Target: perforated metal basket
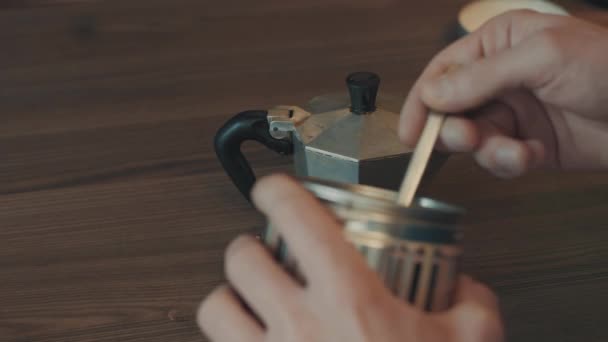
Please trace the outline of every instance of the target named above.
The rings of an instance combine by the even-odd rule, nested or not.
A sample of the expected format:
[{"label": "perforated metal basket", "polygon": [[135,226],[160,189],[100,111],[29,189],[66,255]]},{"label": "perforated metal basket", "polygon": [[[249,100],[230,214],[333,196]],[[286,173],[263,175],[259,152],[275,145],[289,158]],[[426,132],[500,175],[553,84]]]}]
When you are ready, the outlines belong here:
[{"label": "perforated metal basket", "polygon": [[[397,193],[383,189],[361,185],[337,183],[323,180],[304,178],[301,183],[322,202],[330,207],[343,224],[345,238],[356,246],[366,260],[369,266],[376,271],[393,294],[425,311],[442,311],[450,306],[458,272],[458,267],[462,249],[461,244],[462,234],[458,223],[464,213],[463,209],[428,198],[418,198],[412,206],[408,208],[397,205]],[[297,266],[297,261],[277,231],[268,224],[261,240],[267,245],[279,262],[300,281],[305,281]]]}]

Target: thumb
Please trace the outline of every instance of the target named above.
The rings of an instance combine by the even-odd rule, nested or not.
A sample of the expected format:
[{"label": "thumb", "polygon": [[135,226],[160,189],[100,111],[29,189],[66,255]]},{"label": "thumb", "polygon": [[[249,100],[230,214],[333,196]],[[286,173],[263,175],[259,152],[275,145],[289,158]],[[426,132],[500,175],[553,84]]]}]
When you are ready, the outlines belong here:
[{"label": "thumb", "polygon": [[[314,286],[318,284],[329,284],[338,288],[350,285],[353,279],[360,278],[362,269],[366,266],[357,250],[345,239],[340,221],[333,211],[292,177],[278,174],[263,178],[257,181],[252,192],[252,197],[257,208],[266,215],[268,219],[284,241],[307,281]],[[282,242],[276,242],[281,246]]]},{"label": "thumb", "polygon": [[474,305],[487,311],[497,311],[499,307],[498,299],[491,289],[467,275],[460,275],[458,282],[454,300],[454,308],[458,308],[464,305]]},{"label": "thumb", "polygon": [[546,29],[515,46],[492,55],[466,64],[453,71],[428,80],[421,88],[421,98],[427,105],[435,110],[454,113],[469,110],[480,106],[501,95],[507,90],[521,88],[536,90],[551,81],[559,68],[556,64],[559,59],[559,53],[555,47],[555,40],[550,32],[550,29]]},{"label": "thumb", "polygon": [[504,329],[501,318],[498,300],[489,288],[467,276],[461,276],[458,285],[458,290],[453,309],[448,312],[448,321],[456,337],[455,341],[465,341],[502,342],[504,335]]}]

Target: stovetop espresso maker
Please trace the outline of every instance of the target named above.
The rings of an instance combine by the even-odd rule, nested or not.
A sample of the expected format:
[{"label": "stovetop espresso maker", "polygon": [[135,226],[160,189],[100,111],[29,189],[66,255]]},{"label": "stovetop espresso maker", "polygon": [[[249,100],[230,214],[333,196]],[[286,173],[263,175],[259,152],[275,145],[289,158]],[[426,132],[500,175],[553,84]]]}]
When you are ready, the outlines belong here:
[{"label": "stovetop espresso maker", "polygon": [[[255,176],[240,148],[242,143],[248,140],[254,140],[283,155],[293,155],[296,176],[318,178],[336,182],[367,185],[395,191],[399,188],[413,151],[399,141],[397,130],[402,99],[378,93],[380,78],[372,72],[354,72],[346,78],[347,92],[316,97],[303,106],[279,106],[266,110],[248,110],[235,115],[220,128],[215,137],[215,151],[223,167],[240,192],[249,200],[250,192],[255,182]],[[433,176],[448,156],[435,151],[428,164],[423,183]]]}]

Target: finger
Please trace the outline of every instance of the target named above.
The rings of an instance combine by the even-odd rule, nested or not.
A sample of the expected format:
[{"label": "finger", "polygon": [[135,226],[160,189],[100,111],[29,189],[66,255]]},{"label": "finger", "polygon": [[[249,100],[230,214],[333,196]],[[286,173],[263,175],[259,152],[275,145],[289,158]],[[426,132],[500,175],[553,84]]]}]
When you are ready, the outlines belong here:
[{"label": "finger", "polygon": [[420,89],[420,81],[417,81],[408,95],[404,104],[401,110],[398,131],[400,140],[407,146],[412,148],[415,147],[423,129],[424,125],[428,115],[425,105],[421,100]]},{"label": "finger", "polygon": [[254,318],[247,314],[245,310],[240,303],[236,295],[226,286],[221,286],[208,295],[199,308],[197,315],[197,322],[200,328],[208,337],[212,341],[221,341],[248,342],[263,341],[264,335],[262,327],[258,324]]},{"label": "finger", "polygon": [[514,113],[511,107],[501,102],[494,102],[478,110],[475,121],[479,135],[479,143],[474,150],[474,156],[479,165],[487,169],[494,174],[503,178],[510,178],[518,176],[530,169],[539,165],[544,158],[544,148],[538,141],[526,140],[522,141],[512,137],[518,134],[518,127]]},{"label": "finger", "polygon": [[474,154],[475,159],[479,165],[493,173],[495,175],[502,178],[513,178],[522,175],[538,163],[541,157],[535,155],[542,145],[535,141],[525,142],[520,141],[504,136],[497,135],[488,138],[482,148]]},{"label": "finger", "polygon": [[314,285],[316,279],[321,279],[323,284],[330,283],[334,286],[342,286],[343,282],[350,282],[349,274],[361,269],[362,261],[361,257],[346,240],[343,235],[341,225],[327,207],[323,206],[313,195],[287,176],[275,175],[259,180],[253,189],[252,196],[256,205],[268,218],[274,227],[282,236],[306,278],[310,278]]},{"label": "finger", "polygon": [[531,10],[524,9],[509,11],[491,18],[477,30],[454,42],[438,54],[433,60],[434,67],[429,69],[435,71],[428,74],[429,78],[437,77],[441,74],[441,70],[446,70],[448,66],[456,64],[465,65],[483,58],[491,56],[514,47],[531,36],[544,30],[564,26],[571,19],[563,16],[543,14]]},{"label": "finger", "polygon": [[431,77],[443,72],[450,72],[449,67],[437,63],[431,62],[431,63],[414,85],[407,97],[405,102],[401,110],[400,119],[398,130],[399,136],[403,143],[410,147],[414,147],[416,145],[427,118],[428,116],[428,109],[422,100],[421,85]]},{"label": "finger", "polygon": [[467,276],[463,275],[459,277],[454,305],[448,312],[448,321],[452,326],[452,330],[459,341],[501,341],[500,337],[504,335],[503,330],[498,299],[489,288]]},{"label": "finger", "polygon": [[271,322],[276,319],[276,316],[281,314],[281,307],[293,301],[299,286],[274,260],[263,246],[254,237],[243,235],[234,240],[227,249],[225,265],[227,278],[239,294],[255,313],[261,317],[264,322]]},{"label": "finger", "polygon": [[[438,105],[436,109],[443,110],[450,113],[458,110],[447,105],[443,106],[441,101],[448,101],[442,96],[435,98],[435,88],[440,81],[435,81],[433,85],[427,85],[431,80],[435,80],[441,75],[453,64],[468,65],[487,56],[494,55],[510,48],[534,33],[550,27],[562,25],[564,19],[557,16],[542,15],[531,11],[522,10],[510,12],[491,19],[478,30],[453,43],[433,58],[427,67],[412,88],[402,108],[399,126],[399,134],[403,143],[411,147],[415,145],[421,133],[427,115],[428,107]],[[422,87],[427,88],[424,100]],[[494,77],[492,73],[488,77]]]},{"label": "finger", "polygon": [[451,116],[446,118],[441,130],[437,148],[451,152],[471,152],[479,143],[480,139],[479,132],[476,125],[472,120],[463,117]]},{"label": "finger", "polygon": [[513,178],[523,173],[525,161],[528,157],[527,150],[518,142],[505,136],[497,135],[486,139],[484,144],[478,151],[474,153],[474,157],[478,164],[500,178]]},{"label": "finger", "polygon": [[546,164],[546,155],[547,157],[546,149],[541,141],[532,139],[523,141],[528,148],[530,152],[531,156],[531,160],[529,164],[529,169],[538,168]]},{"label": "finger", "polygon": [[422,100],[436,110],[448,112],[458,112],[480,106],[499,96],[509,90],[524,87],[534,90],[547,83],[553,78],[556,71],[552,62],[556,58],[547,51],[545,45],[539,42],[542,38],[531,38],[523,43],[505,51],[462,67],[449,74],[440,77],[426,83],[421,91]]},{"label": "finger", "polygon": [[458,280],[457,289],[455,294],[453,307],[457,308],[460,306],[474,304],[485,310],[492,311],[497,311],[499,308],[498,298],[494,294],[488,287],[467,275],[461,275]]},{"label": "finger", "polygon": [[506,135],[510,135],[514,134],[515,130],[514,114],[510,107],[500,102],[493,102],[470,114],[466,117],[462,116],[451,116],[447,117],[441,131],[438,147],[454,152],[469,152],[478,148],[488,137],[499,134]]}]

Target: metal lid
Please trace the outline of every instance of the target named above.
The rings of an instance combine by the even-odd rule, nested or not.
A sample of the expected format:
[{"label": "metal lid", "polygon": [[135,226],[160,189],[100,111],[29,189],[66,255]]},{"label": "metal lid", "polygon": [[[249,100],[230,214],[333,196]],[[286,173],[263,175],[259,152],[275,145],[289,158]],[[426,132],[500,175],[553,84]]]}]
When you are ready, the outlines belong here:
[{"label": "metal lid", "polygon": [[354,161],[367,160],[411,153],[411,149],[406,148],[400,141],[398,134],[399,114],[404,99],[380,93],[376,96],[377,88],[380,81],[376,74],[364,72],[350,74],[347,82],[349,91],[336,94],[330,94],[313,98],[304,108],[311,115],[296,128],[295,132],[299,140],[304,144],[306,149],[344,159]]},{"label": "metal lid", "polygon": [[300,178],[303,182],[304,187],[311,191],[320,199],[329,202],[352,208],[359,208],[369,210],[377,210],[395,215],[398,218],[406,218],[412,220],[416,220],[451,225],[458,222],[465,213],[465,209],[432,199],[423,197],[417,198],[411,207],[406,207],[402,206],[397,203],[398,193],[393,191],[357,184],[350,184],[312,178]]}]

